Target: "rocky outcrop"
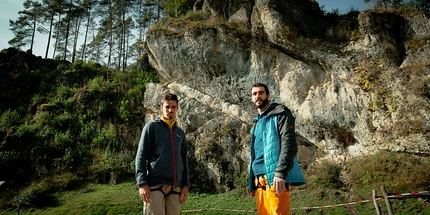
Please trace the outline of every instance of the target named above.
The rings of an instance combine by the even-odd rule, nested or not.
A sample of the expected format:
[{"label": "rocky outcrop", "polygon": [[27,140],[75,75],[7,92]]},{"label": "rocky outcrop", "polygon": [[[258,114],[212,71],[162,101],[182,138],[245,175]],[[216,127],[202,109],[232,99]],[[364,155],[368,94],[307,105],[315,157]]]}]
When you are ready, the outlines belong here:
[{"label": "rocky outcrop", "polygon": [[[328,24],[315,3],[299,3],[294,0],[288,1],[260,0],[252,1],[229,1],[234,7],[212,4],[219,1],[201,1],[201,6],[195,5],[196,9],[207,9],[215,16],[224,16],[228,22],[189,28],[175,28],[170,25],[168,35],[160,27],[147,33],[147,48],[150,63],[167,82],[165,85],[147,85],[144,104],[149,111],[146,120],[151,120],[158,112],[157,102],[164,91],[172,91],[180,95],[180,123],[187,133],[190,149],[190,157],[199,169],[194,175],[203,184],[214,183],[219,191],[233,188],[236,180],[247,168],[249,151],[248,134],[252,119],[256,112],[250,101],[249,89],[253,82],[265,82],[270,88],[272,102],[281,102],[288,106],[296,117],[300,163],[305,168],[317,159],[317,148],[322,156],[345,159],[382,150],[399,151],[422,154],[430,154],[430,101],[429,15],[421,11],[411,13],[394,11],[388,12],[364,11],[356,15],[356,21],[340,27],[344,21],[338,20],[338,25]],[[239,31],[228,24],[239,22],[249,27],[247,32]],[[347,32],[343,39],[341,32]]]}]

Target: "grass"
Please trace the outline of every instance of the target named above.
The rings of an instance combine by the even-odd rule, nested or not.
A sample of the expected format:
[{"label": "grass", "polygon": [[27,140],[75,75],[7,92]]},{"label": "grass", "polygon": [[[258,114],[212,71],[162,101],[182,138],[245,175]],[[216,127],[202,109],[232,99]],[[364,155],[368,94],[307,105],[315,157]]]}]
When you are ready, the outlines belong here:
[{"label": "grass", "polygon": [[[21,206],[20,214],[47,215],[67,214],[82,215],[128,215],[141,214],[143,204],[139,198],[138,194],[138,190],[135,186],[134,182],[126,182],[116,185],[88,184],[79,190],[65,192],[55,195],[56,201],[53,202],[51,207],[47,207],[40,209],[32,209]],[[254,214],[255,206],[254,200],[241,193],[233,191],[221,194],[206,194],[190,193],[188,201],[181,206],[182,214],[247,214],[245,210],[251,211],[248,214]],[[16,208],[5,211],[0,211],[1,214],[10,215],[17,213],[18,205]]]},{"label": "grass", "polygon": [[[377,196],[382,196],[381,186],[385,187],[389,195],[430,190],[430,159],[426,156],[418,156],[404,153],[382,152],[374,155],[364,156],[349,161],[345,164],[337,166],[333,163],[326,161],[313,165],[304,171],[307,181],[306,185],[299,187],[291,187],[291,203],[292,213],[296,215],[312,215],[323,214],[338,215],[349,214],[372,215],[376,214],[373,198],[372,190],[376,191]],[[45,201],[50,201],[45,208],[29,208],[24,201],[20,210],[21,214],[48,215],[61,214],[88,215],[117,215],[122,214],[126,215],[141,214],[143,204],[138,196],[138,190],[135,186],[132,178],[131,180],[116,185],[96,184],[88,183],[76,190],[57,193]],[[188,200],[181,207],[181,214],[255,214],[255,200],[246,196],[243,187],[231,191],[219,194],[215,193],[197,193],[191,189]],[[420,198],[390,199],[391,205],[396,215],[417,214],[430,214],[430,196]],[[0,214],[9,215],[16,214],[18,207],[17,203],[13,207],[6,210],[0,208]],[[384,198],[376,199],[384,215],[388,213]]]},{"label": "grass", "polygon": [[[133,182],[126,182],[115,185],[102,185],[88,184],[80,190],[64,192],[60,195],[56,196],[59,204],[58,206],[47,207],[42,209],[30,209],[22,207],[19,214],[48,215],[60,214],[89,215],[127,215],[142,214],[141,209],[143,205],[138,196],[138,191]],[[371,215],[375,214],[375,210],[373,201],[348,205],[354,201],[346,202],[342,193],[332,189],[313,189],[293,188],[291,194],[292,206],[292,211],[294,215],[305,214],[309,215],[318,214],[350,214]],[[190,193],[188,201],[181,206],[181,214],[202,214],[206,215],[223,214],[257,214],[255,211],[255,199],[250,198],[241,193],[236,190],[220,194]],[[415,199],[406,199],[404,200],[391,200],[394,210],[398,214],[428,214],[430,211],[430,206],[423,210],[420,202]],[[309,207],[328,206],[332,204],[346,204],[342,206],[310,209]],[[1,211],[6,215],[16,214],[17,208],[6,211]],[[386,213],[384,200],[379,200],[378,202]],[[359,201],[368,199],[356,199]],[[401,206],[405,208],[400,210]],[[371,191],[368,192],[370,197]]]}]

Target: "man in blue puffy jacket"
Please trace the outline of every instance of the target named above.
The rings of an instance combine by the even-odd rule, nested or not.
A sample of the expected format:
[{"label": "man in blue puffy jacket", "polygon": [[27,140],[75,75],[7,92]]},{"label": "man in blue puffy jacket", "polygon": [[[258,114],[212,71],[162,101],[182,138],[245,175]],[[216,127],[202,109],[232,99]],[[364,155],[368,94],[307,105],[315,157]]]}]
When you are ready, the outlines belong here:
[{"label": "man in blue puffy jacket", "polygon": [[145,215],[158,215],[162,214],[169,215],[180,215],[180,205],[186,201],[188,196],[189,180],[189,175],[186,138],[184,131],[176,125],[176,114],[179,108],[177,95],[167,93],[164,97],[160,106],[163,115],[153,121],[146,124],[143,128],[136,156],[136,181],[139,188],[139,195],[144,203],[143,211]]},{"label": "man in blue puffy jacket", "polygon": [[258,114],[254,120],[254,125],[251,130],[251,149],[250,147],[251,154],[250,165],[248,175],[248,183],[247,192],[249,196],[256,197],[256,202],[258,214],[270,215],[275,214],[281,214],[290,215],[290,210],[289,184],[300,185],[306,183],[296,157],[298,150],[295,134],[295,119],[289,109],[283,105],[275,103],[269,104],[270,95],[268,87],[264,84],[260,83],[255,83],[251,89],[251,99],[257,109]]}]

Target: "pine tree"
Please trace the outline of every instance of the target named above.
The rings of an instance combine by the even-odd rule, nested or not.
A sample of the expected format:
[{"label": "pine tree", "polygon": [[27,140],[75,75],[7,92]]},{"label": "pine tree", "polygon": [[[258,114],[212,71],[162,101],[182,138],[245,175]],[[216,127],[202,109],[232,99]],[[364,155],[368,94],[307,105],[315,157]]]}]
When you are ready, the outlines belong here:
[{"label": "pine tree", "polygon": [[12,46],[18,48],[28,45],[30,45],[29,51],[33,51],[34,40],[37,28],[38,22],[40,18],[42,11],[42,6],[39,2],[30,0],[26,0],[23,4],[25,10],[19,11],[20,15],[16,21],[9,20],[9,25],[11,26],[10,30],[15,34],[14,38],[7,42]]}]

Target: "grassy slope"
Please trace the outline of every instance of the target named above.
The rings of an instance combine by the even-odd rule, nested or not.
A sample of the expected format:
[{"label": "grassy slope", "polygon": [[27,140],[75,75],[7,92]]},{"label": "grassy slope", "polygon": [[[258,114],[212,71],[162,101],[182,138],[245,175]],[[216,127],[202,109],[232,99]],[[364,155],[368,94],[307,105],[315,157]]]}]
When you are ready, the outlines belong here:
[{"label": "grassy slope", "polygon": [[[293,214],[307,214],[311,215],[322,214],[338,215],[349,214],[371,215],[376,214],[373,198],[372,190],[376,191],[377,197],[382,195],[380,187],[384,185],[389,195],[430,190],[430,158],[426,156],[415,156],[403,153],[382,152],[371,156],[365,156],[349,161],[342,166],[326,161],[315,164],[304,171],[307,182],[305,186],[291,188],[291,205]],[[131,177],[129,181],[114,185],[96,184],[88,183],[76,190],[58,193],[45,205],[52,205],[41,209],[31,209],[23,202],[21,214],[42,214],[46,215],[61,214],[89,214],[93,215],[104,214],[140,214],[143,205],[138,196],[138,191]],[[254,199],[245,196],[244,187],[221,194],[195,193],[197,189],[192,189],[187,202],[181,206],[182,214],[256,214]],[[395,215],[424,214],[430,214],[430,196],[417,198],[394,199],[390,200]],[[384,199],[380,198],[377,202],[380,206],[383,214],[388,214],[387,208]],[[16,214],[18,206],[16,206],[0,213],[7,215]],[[324,207],[337,204],[341,206]]]},{"label": "grassy slope", "polygon": [[[138,195],[138,191],[133,182],[126,182],[115,185],[103,185],[87,184],[79,190],[64,192],[57,196],[58,206],[39,209],[28,209],[24,207],[21,210],[21,214],[47,215],[62,214],[72,214],[76,215],[83,214],[87,215],[116,214],[141,214],[142,203],[139,199]],[[322,206],[345,203],[344,197],[342,193],[333,189],[323,188],[317,188],[307,185],[300,188],[293,188],[291,193],[293,213],[298,214],[367,214],[371,215],[376,214],[373,202],[372,201],[359,204],[309,210],[302,208],[312,206]],[[256,214],[254,199],[245,196],[243,192],[235,191],[231,191],[223,194],[203,194],[191,193],[187,202],[181,206],[182,214]],[[403,214],[430,214],[430,206],[423,203],[417,199],[406,199],[404,200],[391,200],[394,211],[396,215]],[[383,199],[377,201],[381,207],[384,214],[388,214]],[[2,212],[6,215],[17,213],[17,208]],[[369,199],[371,199],[371,191],[369,191]]]}]

